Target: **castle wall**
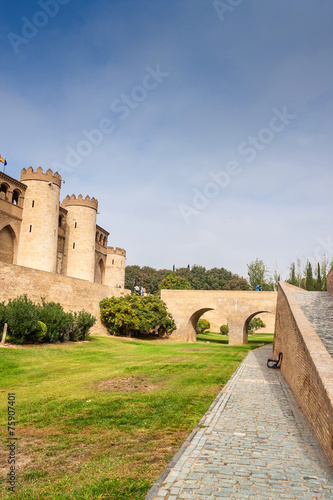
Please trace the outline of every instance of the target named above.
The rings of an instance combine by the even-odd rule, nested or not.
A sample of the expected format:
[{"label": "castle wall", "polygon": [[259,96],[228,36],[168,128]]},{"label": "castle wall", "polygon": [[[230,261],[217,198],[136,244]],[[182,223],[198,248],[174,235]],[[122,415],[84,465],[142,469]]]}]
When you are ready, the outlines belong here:
[{"label": "castle wall", "polygon": [[95,333],[106,334],[106,328],[100,323],[99,303],[103,298],[114,296],[119,296],[124,293],[131,293],[123,289],[112,289],[107,286],[88,282],[85,280],[78,279],[19,266],[0,262],[0,302],[25,294],[32,300],[36,302],[41,302],[41,297],[45,297],[46,301],[52,301],[59,302],[63,307],[65,311],[78,311],[83,309],[96,317],[97,321],[92,330]]},{"label": "castle wall", "polygon": [[[66,267],[65,271],[66,275],[94,282],[95,276],[95,246],[96,224],[97,201],[94,207],[89,205],[87,199],[87,205],[84,204],[85,200],[79,197],[78,199],[71,199],[68,197],[64,200],[62,205],[66,207],[67,211],[66,242]],[[79,204],[81,199],[83,204]]]},{"label": "castle wall", "polygon": [[125,250],[118,248],[108,247],[107,251],[108,251],[106,260],[105,279],[105,284],[113,288],[115,287],[119,288],[124,289],[125,285],[125,276],[126,258],[126,254]]},{"label": "castle wall", "polygon": [[[61,184],[61,176],[49,169],[45,173],[40,166],[35,171],[30,167],[21,171],[21,183],[0,171],[0,261],[59,274],[111,286],[115,289],[120,287],[124,290],[126,252],[120,248],[107,247],[108,232],[96,224],[96,219],[98,202],[95,198],[67,196],[59,207],[59,200]],[[109,258],[107,267],[107,256],[110,251],[113,255]]]},{"label": "castle wall", "polygon": [[23,209],[23,215],[17,259],[17,264],[23,266],[50,272],[56,272],[59,208],[60,184],[61,179],[60,176],[54,177],[50,170],[44,175],[40,167],[35,173],[30,167],[26,172],[24,168],[20,179],[28,186],[25,195]]}]

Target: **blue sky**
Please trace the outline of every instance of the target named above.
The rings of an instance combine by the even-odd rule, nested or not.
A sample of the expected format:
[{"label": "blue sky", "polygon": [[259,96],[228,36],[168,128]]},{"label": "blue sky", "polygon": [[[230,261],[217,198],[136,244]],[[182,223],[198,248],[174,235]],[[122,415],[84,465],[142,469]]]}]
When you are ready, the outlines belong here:
[{"label": "blue sky", "polygon": [[332,189],[333,33],[333,3],[327,0],[236,1],[178,0],[54,0],[3,2],[0,7],[1,51],[0,100],[1,104],[0,153],[8,159],[7,173],[17,178],[21,169],[28,166],[58,169],[64,180],[62,197],[72,193],[95,196],[99,201],[98,223],[110,231],[109,244],[127,248],[128,264],[150,265],[157,268],[198,264],[208,267],[224,267],[246,276],[246,263],[261,257],[273,272],[276,267],[286,277],[289,263],[297,258],[333,256]]}]

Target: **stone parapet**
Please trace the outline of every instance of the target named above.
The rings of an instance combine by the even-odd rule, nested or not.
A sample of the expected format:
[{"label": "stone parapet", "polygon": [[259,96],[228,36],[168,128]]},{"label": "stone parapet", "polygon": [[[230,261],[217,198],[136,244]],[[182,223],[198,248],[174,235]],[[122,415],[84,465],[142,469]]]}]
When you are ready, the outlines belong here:
[{"label": "stone parapet", "polygon": [[31,166],[27,169],[24,168],[21,172],[21,175],[20,179],[23,184],[25,181],[36,180],[54,184],[60,188],[62,179],[58,172],[53,173],[52,169],[48,169],[44,174],[42,167],[38,167],[35,172]]},{"label": "stone parapet", "polygon": [[82,206],[91,208],[97,211],[98,206],[98,202],[95,198],[91,198],[87,195],[84,199],[81,194],[76,197],[73,193],[71,196],[67,195],[65,199],[62,201],[61,206],[65,208],[69,206]]},{"label": "stone parapet", "polygon": [[120,255],[121,256],[126,257],[126,250],[123,249],[118,247],[108,247],[107,249],[107,253],[110,254]]}]

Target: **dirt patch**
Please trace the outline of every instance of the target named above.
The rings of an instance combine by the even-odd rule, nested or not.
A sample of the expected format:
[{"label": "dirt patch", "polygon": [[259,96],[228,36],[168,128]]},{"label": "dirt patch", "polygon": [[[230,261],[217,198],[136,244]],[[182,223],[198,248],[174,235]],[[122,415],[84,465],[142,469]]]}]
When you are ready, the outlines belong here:
[{"label": "dirt patch", "polygon": [[97,389],[103,392],[115,392],[119,391],[138,392],[146,392],[158,389],[163,387],[163,383],[152,383],[150,379],[146,377],[136,376],[130,376],[126,378],[116,379],[111,379],[102,381],[97,385]]}]

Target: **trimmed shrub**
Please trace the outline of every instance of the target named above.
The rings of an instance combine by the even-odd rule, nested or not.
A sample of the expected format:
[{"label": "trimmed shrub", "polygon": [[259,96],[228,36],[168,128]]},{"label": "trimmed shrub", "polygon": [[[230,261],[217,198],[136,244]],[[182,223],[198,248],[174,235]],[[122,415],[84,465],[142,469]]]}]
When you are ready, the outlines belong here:
[{"label": "trimmed shrub", "polygon": [[221,325],[220,330],[221,334],[226,335],[228,335],[229,331],[229,329],[228,325]]},{"label": "trimmed shrub", "polygon": [[38,321],[38,328],[37,333],[38,341],[42,340],[47,334],[47,328],[44,322]]},{"label": "trimmed shrub", "polygon": [[41,328],[39,324],[38,306],[28,299],[26,295],[23,295],[17,298],[9,300],[8,304],[6,307],[6,314],[8,325],[8,335],[11,342],[17,344],[22,344],[28,342],[35,342],[39,340],[41,333]]},{"label": "trimmed shrub", "polygon": [[197,325],[196,330],[198,334],[204,333],[206,330],[210,330],[210,324],[208,320],[204,319],[199,319],[197,323]]}]

